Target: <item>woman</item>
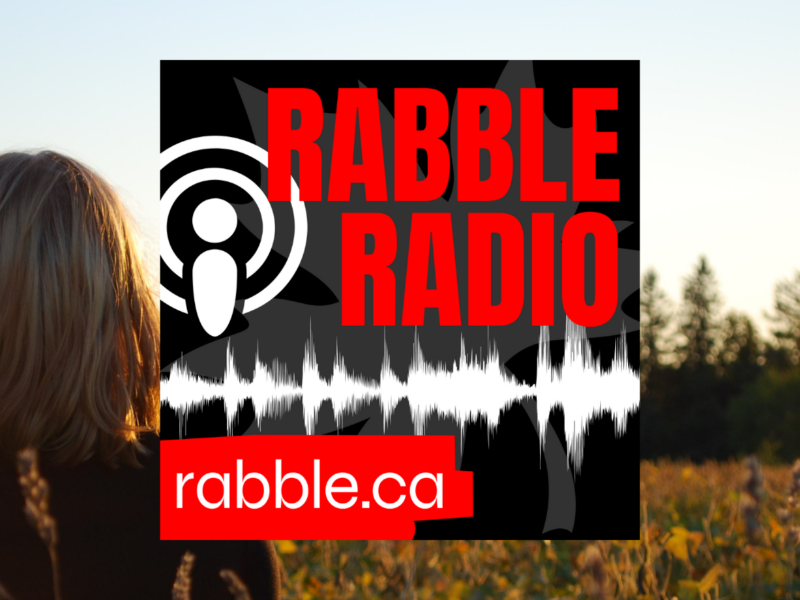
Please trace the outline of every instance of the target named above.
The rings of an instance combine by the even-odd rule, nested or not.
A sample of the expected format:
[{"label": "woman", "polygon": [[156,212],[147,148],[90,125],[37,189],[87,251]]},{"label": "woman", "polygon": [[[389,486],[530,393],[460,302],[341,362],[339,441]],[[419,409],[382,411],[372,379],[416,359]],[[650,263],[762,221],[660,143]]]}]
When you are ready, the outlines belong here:
[{"label": "woman", "polygon": [[[248,542],[168,542],[159,540],[159,475],[158,471],[159,389],[159,315],[128,215],[111,187],[87,167],[56,152],[0,154],[0,587],[15,600],[53,598],[55,587],[63,600],[94,598],[168,599],[183,553],[189,549],[196,557],[191,575],[193,599],[230,597],[219,570],[230,569],[248,586],[254,599],[279,597],[279,573],[272,543]],[[16,470],[15,455],[23,448],[38,449],[41,474],[49,484],[50,505],[40,507],[55,520],[55,536],[31,526],[22,510],[25,503]],[[36,501],[38,492],[26,478],[27,496]],[[52,569],[48,542],[55,542],[53,558],[58,568]]]}]

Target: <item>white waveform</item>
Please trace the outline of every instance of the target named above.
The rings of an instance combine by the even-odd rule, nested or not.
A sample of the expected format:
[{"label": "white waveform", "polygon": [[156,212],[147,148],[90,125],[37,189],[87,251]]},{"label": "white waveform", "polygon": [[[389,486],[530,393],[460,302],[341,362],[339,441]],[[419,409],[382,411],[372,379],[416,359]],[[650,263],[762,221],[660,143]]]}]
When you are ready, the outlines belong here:
[{"label": "white waveform", "polygon": [[230,433],[236,414],[247,399],[252,400],[259,424],[263,417],[282,417],[296,401],[301,401],[307,434],[314,434],[322,402],[330,399],[338,424],[348,414],[354,414],[375,399],[381,403],[385,430],[398,403],[404,398],[408,400],[415,434],[423,436],[429,418],[435,413],[455,420],[460,425],[462,445],[467,424],[485,417],[490,433],[495,430],[501,413],[514,402],[529,398],[536,398],[540,449],[544,446],[547,424],[551,411],[561,405],[564,415],[568,462],[579,471],[583,456],[583,442],[591,422],[607,411],[613,418],[617,436],[624,435],[629,414],[639,409],[639,374],[628,365],[624,327],[616,347],[611,369],[602,370],[599,359],[593,359],[585,328],[567,320],[563,365],[553,366],[550,354],[549,329],[542,326],[537,361],[537,379],[535,385],[526,385],[507,373],[501,363],[497,347],[492,343],[486,358],[467,353],[462,336],[460,356],[451,364],[426,362],[419,340],[415,334],[411,364],[405,382],[392,369],[387,345],[384,340],[384,357],[379,380],[372,380],[349,372],[337,346],[331,378],[327,379],[320,375],[311,334],[306,345],[300,383],[277,358],[269,368],[256,357],[254,377],[249,381],[242,378],[235,365],[229,341],[225,374],[220,382],[199,377],[181,364],[174,365],[169,376],[161,381],[161,401],[177,411],[182,422],[190,412],[215,399],[223,399]]}]

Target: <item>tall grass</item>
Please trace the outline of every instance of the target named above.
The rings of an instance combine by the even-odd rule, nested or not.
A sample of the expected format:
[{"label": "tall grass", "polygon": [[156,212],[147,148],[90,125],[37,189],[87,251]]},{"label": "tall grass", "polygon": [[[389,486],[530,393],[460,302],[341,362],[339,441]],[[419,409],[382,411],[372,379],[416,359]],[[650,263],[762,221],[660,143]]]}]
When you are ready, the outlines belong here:
[{"label": "tall grass", "polygon": [[[23,510],[29,523],[36,531],[48,550],[52,572],[54,600],[62,600],[61,580],[59,568],[57,522],[49,510],[50,486],[39,470],[38,452],[34,449],[25,449],[17,453],[17,468],[21,490],[25,502]],[[183,556],[173,585],[172,594],[173,600],[191,600],[191,589],[192,583],[191,574],[195,559],[194,555],[187,551]],[[219,574],[228,586],[229,591],[235,600],[252,600],[247,587],[233,570],[223,569]],[[0,600],[15,600],[2,584],[0,582]]]},{"label": "tall grass", "polygon": [[[300,600],[355,598],[477,599],[482,598],[603,598],[607,599],[738,598],[797,598],[798,498],[800,494],[800,461],[794,466],[761,466],[754,458],[743,462],[642,462],[640,466],[641,506],[639,541],[460,541],[392,542],[276,541],[276,546],[283,562],[283,596]],[[613,502],[614,490],[607,490],[597,502]]]},{"label": "tall grass", "polygon": [[[277,541],[284,596],[301,600],[359,598],[377,598],[465,600],[483,598],[576,598],[615,599],[630,598],[668,600],[675,598],[797,598],[797,553],[800,540],[800,460],[793,466],[762,466],[754,457],[740,463],[642,462],[640,468],[641,524],[639,541],[463,541],[395,542]],[[60,600],[56,519],[49,511],[49,486],[39,472],[36,452],[26,451],[19,455],[18,468],[28,520],[50,552],[55,600]],[[190,600],[194,556],[187,551],[178,569],[172,592],[173,600]],[[235,600],[251,600],[247,586],[229,569],[220,573]],[[0,584],[0,600],[13,599]],[[613,490],[607,490],[608,497],[597,501],[613,501]]]}]

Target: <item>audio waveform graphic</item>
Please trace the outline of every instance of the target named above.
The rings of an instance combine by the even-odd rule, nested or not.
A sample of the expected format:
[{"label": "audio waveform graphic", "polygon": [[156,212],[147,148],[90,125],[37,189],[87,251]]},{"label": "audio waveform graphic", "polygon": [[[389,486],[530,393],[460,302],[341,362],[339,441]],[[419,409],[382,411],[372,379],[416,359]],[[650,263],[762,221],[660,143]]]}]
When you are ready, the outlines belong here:
[{"label": "audio waveform graphic", "polygon": [[229,343],[226,370],[221,382],[199,377],[177,362],[167,378],[161,380],[161,402],[177,412],[182,424],[190,412],[213,400],[223,399],[230,433],[236,413],[248,398],[252,400],[258,421],[265,417],[281,418],[296,401],[302,402],[306,433],[314,434],[322,402],[330,399],[337,422],[375,400],[381,403],[385,429],[399,402],[405,398],[409,402],[415,435],[423,435],[428,421],[433,414],[454,419],[460,425],[462,445],[467,424],[485,418],[490,434],[496,427],[501,413],[515,401],[536,400],[540,449],[544,446],[547,424],[551,411],[559,406],[563,409],[568,461],[578,473],[582,461],[584,438],[592,421],[607,412],[612,416],[617,436],[625,434],[628,416],[639,407],[639,374],[629,366],[624,327],[618,339],[611,367],[603,371],[599,359],[593,359],[585,328],[573,323],[567,318],[563,364],[552,365],[548,327],[541,327],[537,360],[537,377],[534,385],[526,385],[507,373],[500,361],[498,349],[493,343],[485,357],[468,354],[462,336],[460,356],[451,364],[426,362],[417,334],[414,341],[412,359],[407,378],[403,381],[392,370],[388,348],[385,341],[382,369],[378,381],[351,373],[337,347],[331,378],[327,379],[320,375],[311,334],[306,344],[301,381],[297,380],[277,358],[268,367],[256,357],[253,380],[244,379],[236,367]]}]

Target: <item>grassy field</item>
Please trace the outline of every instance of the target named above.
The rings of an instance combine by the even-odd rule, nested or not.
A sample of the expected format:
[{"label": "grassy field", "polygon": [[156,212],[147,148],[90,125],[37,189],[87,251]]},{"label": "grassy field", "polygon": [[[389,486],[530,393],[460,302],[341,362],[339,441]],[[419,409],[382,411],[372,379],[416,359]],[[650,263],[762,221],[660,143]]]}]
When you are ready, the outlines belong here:
[{"label": "grassy field", "polygon": [[504,541],[376,542],[276,541],[283,564],[284,596],[302,600],[348,598],[468,599],[485,598],[800,598],[800,579],[795,561],[800,523],[796,499],[800,494],[800,465],[760,467],[755,461],[698,464],[661,461],[641,463],[641,540],[632,542]]}]

